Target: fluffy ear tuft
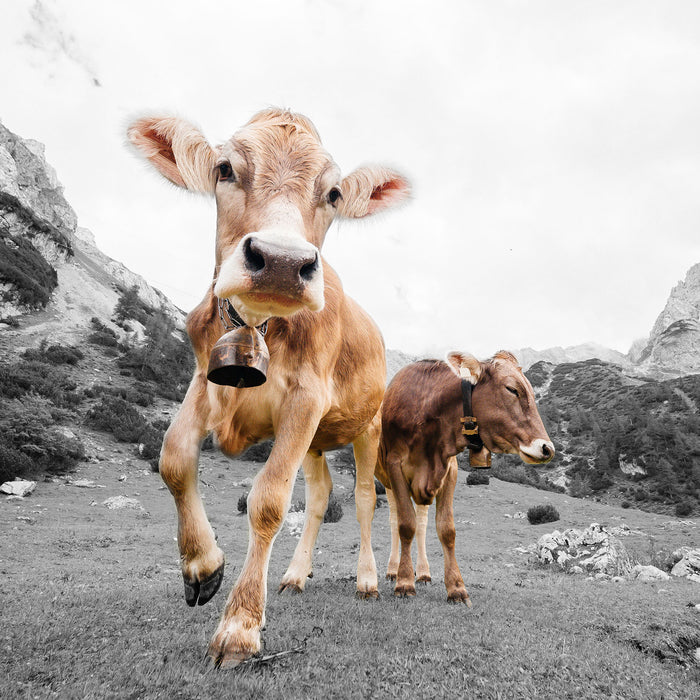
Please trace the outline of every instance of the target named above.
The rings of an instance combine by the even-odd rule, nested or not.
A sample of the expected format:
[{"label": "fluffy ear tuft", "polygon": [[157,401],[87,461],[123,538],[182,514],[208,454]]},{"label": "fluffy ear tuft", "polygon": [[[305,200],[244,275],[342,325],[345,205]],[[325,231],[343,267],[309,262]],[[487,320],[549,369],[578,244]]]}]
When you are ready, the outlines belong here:
[{"label": "fluffy ear tuft", "polygon": [[216,163],[216,153],[198,129],[185,120],[172,117],[145,117],[132,122],[127,131],[128,139],[145,158],[167,179],[180,187],[203,193],[213,193],[215,186],[214,168]]},{"label": "fluffy ear tuft", "polygon": [[480,361],[472,355],[468,353],[464,353],[456,351],[452,351],[447,354],[446,360],[449,367],[459,376],[468,380],[475,385],[479,380],[482,374],[482,365]]},{"label": "fluffy ear tuft", "polygon": [[344,178],[341,185],[342,199],[338,208],[339,214],[344,217],[351,218],[362,218],[397,205],[405,201],[410,197],[411,191],[410,183],[404,176],[397,172],[380,166],[366,166],[357,169]]}]

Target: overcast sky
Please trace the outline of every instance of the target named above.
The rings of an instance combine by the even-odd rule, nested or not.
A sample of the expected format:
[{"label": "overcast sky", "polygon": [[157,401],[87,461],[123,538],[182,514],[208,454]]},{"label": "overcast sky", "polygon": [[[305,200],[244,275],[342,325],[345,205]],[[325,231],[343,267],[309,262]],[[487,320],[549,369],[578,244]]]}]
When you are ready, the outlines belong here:
[{"label": "overcast sky", "polygon": [[215,208],[212,200],[180,191],[162,181],[124,146],[124,130],[131,116],[149,112],[178,114],[198,124],[213,144],[225,140],[257,110],[275,104],[309,115],[344,173],[366,162],[391,163],[414,182],[414,200],[402,210],[370,221],[333,225],[323,251],[347,289],[378,321],[389,347],[423,355],[458,348],[484,356],[500,348],[567,346],[592,340],[626,353],[633,341],[648,334],[671,289],[700,258],[700,2],[516,1],[299,0],[239,2],[221,0],[88,2],[81,0],[4,0],[0,14],[0,121],[23,137],[41,140],[81,224],[93,231],[99,247],[164,291],[186,311],[198,303],[212,280]]}]

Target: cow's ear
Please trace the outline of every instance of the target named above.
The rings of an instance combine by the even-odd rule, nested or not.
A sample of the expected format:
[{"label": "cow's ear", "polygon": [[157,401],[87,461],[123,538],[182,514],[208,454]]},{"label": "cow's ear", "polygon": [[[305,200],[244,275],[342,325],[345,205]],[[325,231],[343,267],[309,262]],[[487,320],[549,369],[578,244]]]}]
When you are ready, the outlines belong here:
[{"label": "cow's ear", "polygon": [[501,360],[509,362],[520,369],[519,362],[514,354],[508,351],[504,350],[499,350],[494,356],[494,360]]},{"label": "cow's ear", "polygon": [[136,148],[163,176],[176,185],[196,192],[213,193],[216,182],[214,171],[217,158],[216,153],[199,130],[191,124],[181,119],[172,117],[144,117],[134,121],[127,130],[128,139]]},{"label": "cow's ear", "polygon": [[468,380],[474,385],[478,382],[482,373],[482,365],[480,361],[469,353],[465,353],[454,351],[447,353],[447,362],[449,367],[459,376]]},{"label": "cow's ear", "polygon": [[405,201],[410,197],[411,189],[408,179],[396,171],[379,166],[365,166],[355,170],[343,179],[340,187],[342,195],[338,208],[339,215],[348,218],[362,218],[395,206]]}]

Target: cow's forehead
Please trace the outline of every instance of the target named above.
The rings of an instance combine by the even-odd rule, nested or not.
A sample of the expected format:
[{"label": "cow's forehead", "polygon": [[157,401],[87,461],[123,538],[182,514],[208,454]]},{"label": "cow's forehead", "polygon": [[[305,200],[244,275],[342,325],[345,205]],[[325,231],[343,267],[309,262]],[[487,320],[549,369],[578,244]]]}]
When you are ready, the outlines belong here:
[{"label": "cow's forehead", "polygon": [[243,160],[250,171],[255,189],[262,195],[278,192],[284,189],[294,191],[304,195],[313,191],[315,181],[324,173],[338,168],[322,146],[313,125],[309,129],[306,124],[275,119],[249,124],[237,132],[228,143],[223,146],[223,151],[235,151]]}]

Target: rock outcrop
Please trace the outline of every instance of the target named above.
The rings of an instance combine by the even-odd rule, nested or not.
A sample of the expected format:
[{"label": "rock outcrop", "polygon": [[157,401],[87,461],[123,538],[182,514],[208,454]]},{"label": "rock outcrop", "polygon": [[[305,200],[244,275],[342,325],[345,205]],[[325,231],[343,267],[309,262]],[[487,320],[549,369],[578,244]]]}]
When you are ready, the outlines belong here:
[{"label": "rock outcrop", "polygon": [[[172,304],[166,296],[143,279],[97,249],[92,233],[78,226],[76,213],[67,202],[55,172],[45,159],[43,147],[40,143],[18,137],[0,123],[0,321],[15,323],[20,317],[24,319],[22,331],[27,336],[27,345],[35,344],[37,338],[50,337],[55,342],[76,342],[78,334],[89,328],[93,317],[109,323],[122,291],[135,287],[144,304],[170,316],[179,328],[184,328],[184,313]],[[7,326],[0,325],[7,332],[12,332]]]},{"label": "rock outcrop", "polygon": [[652,373],[665,373],[675,376],[700,373],[700,262],[689,269],[684,280],[678,283],[672,290],[665,307],[654,324],[646,346],[640,356],[640,366]]}]

